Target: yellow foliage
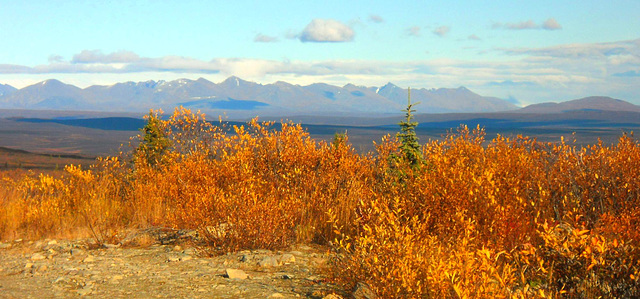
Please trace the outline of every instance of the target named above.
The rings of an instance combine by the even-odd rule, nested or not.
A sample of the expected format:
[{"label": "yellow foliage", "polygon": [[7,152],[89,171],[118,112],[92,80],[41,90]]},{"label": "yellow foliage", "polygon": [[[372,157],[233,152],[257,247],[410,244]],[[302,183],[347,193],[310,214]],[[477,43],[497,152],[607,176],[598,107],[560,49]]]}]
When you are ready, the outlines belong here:
[{"label": "yellow foliage", "polygon": [[[500,135],[488,142],[482,129],[463,126],[440,141],[429,141],[422,146],[423,165],[418,168],[389,157],[398,156],[399,141],[388,136],[376,144],[376,153],[357,153],[343,136],[330,144],[314,140],[299,124],[250,121],[245,125],[231,127],[206,121],[205,115],[179,107],[168,120],[162,120],[159,112],[154,113],[154,130],[161,130],[163,150],[154,151],[154,159],[142,156],[150,153],[134,149],[117,157],[100,158],[88,170],[70,164],[59,177],[45,174],[2,175],[0,191],[0,238],[38,238],[83,233],[101,242],[118,242],[119,232],[126,228],[154,226],[197,229],[213,253],[255,248],[279,249],[301,241],[332,245],[336,253],[331,272],[334,281],[348,288],[364,282],[382,298],[537,298],[560,297],[640,297],[639,275],[640,173],[640,144],[629,136],[622,136],[616,145],[606,146],[601,143],[580,149],[565,143],[542,143],[528,137],[507,138]],[[153,134],[148,134],[146,144],[153,144]]]}]

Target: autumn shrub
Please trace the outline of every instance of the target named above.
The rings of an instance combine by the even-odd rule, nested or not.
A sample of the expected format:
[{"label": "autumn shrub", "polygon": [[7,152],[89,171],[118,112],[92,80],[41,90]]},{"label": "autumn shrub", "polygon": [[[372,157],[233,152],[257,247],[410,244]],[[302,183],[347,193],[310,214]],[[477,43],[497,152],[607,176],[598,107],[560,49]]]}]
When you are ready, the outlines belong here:
[{"label": "autumn shrub", "polygon": [[[640,198],[640,145],[631,134],[622,136],[615,145],[595,144],[581,149],[562,139],[554,143],[539,143],[535,138],[498,136],[488,141],[483,129],[463,126],[439,140],[430,140],[417,147],[411,136],[383,137],[373,153],[357,153],[346,135],[337,135],[332,143],[314,140],[300,125],[288,122],[278,124],[253,120],[239,127],[206,120],[206,116],[180,107],[167,119],[159,111],[148,114],[148,124],[121,155],[99,159],[92,167],[67,166],[61,175],[3,172],[0,179],[0,237],[4,239],[63,236],[95,238],[96,242],[118,242],[124,229],[154,226],[197,230],[212,254],[255,248],[278,249],[297,243],[332,244],[335,255],[329,275],[333,281],[349,289],[362,282],[383,298],[465,298],[638,297]],[[421,152],[405,156],[406,145]]]},{"label": "autumn shrub", "polygon": [[[638,142],[624,135],[616,145],[606,146],[601,143],[587,148],[579,149],[562,141],[555,143],[541,143],[532,138],[518,136],[512,139],[499,136],[487,144],[482,128],[471,130],[462,125],[457,132],[437,141],[431,141],[422,146],[425,167],[416,170],[403,163],[388,164],[385,156],[396,154],[399,149],[396,141],[391,140],[379,145],[371,198],[358,202],[355,234],[342,234],[338,240],[335,279],[349,288],[357,282],[365,282],[382,297],[542,297],[625,296],[635,294],[637,271],[637,206],[640,189],[637,179]],[[556,244],[548,228],[575,224],[590,233],[590,239],[612,245],[598,257],[599,267],[576,260],[597,243],[582,244],[579,238]],[[534,263],[522,263],[521,246],[536,249],[538,263],[570,265],[581,262],[583,266],[558,268],[543,282],[539,278],[530,278]],[[578,214],[581,221],[567,224],[565,220]],[[565,251],[571,258],[555,253],[568,245]],[[552,273],[543,264],[536,265],[544,273]],[[570,277],[576,277],[587,284],[578,284]]]},{"label": "autumn shrub", "polygon": [[245,125],[228,128],[223,125],[213,126],[203,115],[179,108],[170,119],[163,121],[156,117],[155,126],[160,132],[155,136],[166,136],[168,147],[163,147],[161,154],[150,161],[147,157],[154,138],[143,140],[144,151],[137,151],[132,179],[132,192],[141,207],[156,206],[154,210],[142,213],[150,224],[156,225],[164,219],[169,226],[198,229],[214,249],[235,250],[246,248],[280,248],[295,242],[310,242],[325,243],[334,239],[333,231],[326,212],[331,209],[335,220],[347,228],[352,221],[356,202],[368,189],[364,178],[368,172],[369,157],[357,154],[349,144],[347,137],[330,145],[324,142],[316,142],[298,125],[283,122],[278,130],[273,129],[273,123],[263,123],[253,120]]}]

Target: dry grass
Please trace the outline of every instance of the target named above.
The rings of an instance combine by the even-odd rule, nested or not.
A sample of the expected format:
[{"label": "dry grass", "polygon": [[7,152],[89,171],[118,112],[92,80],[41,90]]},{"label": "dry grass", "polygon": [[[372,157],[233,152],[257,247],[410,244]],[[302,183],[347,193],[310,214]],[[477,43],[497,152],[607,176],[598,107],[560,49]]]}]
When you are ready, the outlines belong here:
[{"label": "dry grass", "polygon": [[333,243],[337,254],[331,270],[335,282],[349,288],[362,281],[384,298],[405,297],[508,297],[531,298],[560,297],[632,297],[640,295],[638,235],[640,192],[640,144],[630,136],[623,136],[615,146],[600,144],[580,149],[565,143],[541,143],[523,136],[512,140],[500,137],[486,143],[482,129],[469,130],[465,127],[441,141],[430,141],[422,146],[424,161],[418,169],[397,159],[399,144],[393,137],[381,140],[373,154],[357,154],[345,138],[330,144],[313,140],[299,125],[285,123],[280,130],[272,130],[269,123],[250,122],[245,126],[229,128],[213,126],[204,120],[204,115],[178,108],[169,120],[163,121],[154,114],[156,134],[137,148],[120,156],[100,159],[90,168],[66,166],[64,175],[4,173],[0,190],[0,235],[4,239],[90,234],[99,242],[118,242],[123,230],[150,226],[198,229],[214,253],[253,248],[282,248],[298,242]]}]

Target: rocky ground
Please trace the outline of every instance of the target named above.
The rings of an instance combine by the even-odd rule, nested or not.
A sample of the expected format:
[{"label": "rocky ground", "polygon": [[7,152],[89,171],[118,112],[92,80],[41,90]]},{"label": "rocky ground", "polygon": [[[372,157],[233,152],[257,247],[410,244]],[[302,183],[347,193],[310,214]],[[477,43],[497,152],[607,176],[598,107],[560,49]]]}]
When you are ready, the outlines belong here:
[{"label": "rocky ground", "polygon": [[244,251],[210,258],[184,238],[167,238],[166,234],[162,238],[157,232],[147,231],[116,245],[107,245],[98,246],[90,240],[52,240],[30,241],[16,240],[0,243],[0,298],[63,298],[83,296],[89,298],[329,298],[336,299],[346,295],[343,291],[328,283],[322,272],[330,257],[327,248],[299,245],[285,251],[272,251],[264,250]]}]

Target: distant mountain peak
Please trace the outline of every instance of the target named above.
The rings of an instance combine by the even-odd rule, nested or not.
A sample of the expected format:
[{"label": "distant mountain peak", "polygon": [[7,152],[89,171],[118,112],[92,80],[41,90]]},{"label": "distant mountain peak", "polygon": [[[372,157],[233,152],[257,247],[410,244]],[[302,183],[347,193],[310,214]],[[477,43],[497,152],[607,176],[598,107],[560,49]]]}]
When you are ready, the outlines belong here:
[{"label": "distant mountain peak", "polygon": [[229,77],[221,83],[228,86],[229,85],[235,85],[236,87],[240,87],[241,83],[243,83],[247,82],[235,76],[230,76],[232,77]]},{"label": "distant mountain peak", "polygon": [[640,106],[635,105],[625,101],[604,96],[591,96],[583,98],[558,103],[550,102],[530,105],[518,110],[518,112],[533,113],[559,113],[571,111],[621,111],[640,112]]},{"label": "distant mountain peak", "polygon": [[398,88],[398,86],[390,82],[389,82],[380,88],[383,88],[381,89],[392,88]]},{"label": "distant mountain peak", "polygon": [[[222,82],[214,83],[203,78],[195,80],[185,79],[118,83],[110,86],[102,86],[96,85],[81,89],[53,79],[14,91],[7,87],[8,92],[0,90],[0,108],[45,109],[116,111],[147,111],[151,109],[170,109],[182,103],[193,108],[211,110],[206,113],[218,113],[229,109],[237,113],[252,113],[253,110],[260,109],[261,116],[280,116],[301,114],[316,115],[339,113],[398,113],[406,106],[407,90],[390,82],[380,87],[366,87],[349,83],[342,87],[323,83],[317,83],[303,86],[281,81],[265,85],[230,76]],[[458,89],[440,89],[436,90],[416,89],[411,99],[423,103],[420,107],[420,113],[467,112],[489,112],[511,110],[517,108],[504,100],[480,96],[462,87]]]}]

